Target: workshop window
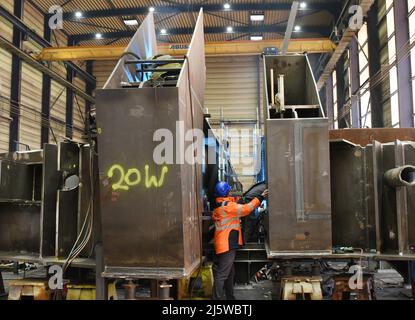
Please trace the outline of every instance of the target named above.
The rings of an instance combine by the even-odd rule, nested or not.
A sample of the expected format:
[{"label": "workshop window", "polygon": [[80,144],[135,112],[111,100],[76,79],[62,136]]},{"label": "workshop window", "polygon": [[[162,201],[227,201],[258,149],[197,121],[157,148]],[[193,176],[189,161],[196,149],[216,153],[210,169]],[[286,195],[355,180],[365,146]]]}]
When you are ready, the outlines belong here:
[{"label": "workshop window", "polygon": [[332,75],[333,91],[333,113],[334,129],[339,129],[338,118],[338,105],[337,86],[337,75],[336,71],[333,71]]},{"label": "workshop window", "polygon": [[396,128],[400,128],[399,102],[398,95],[398,82],[396,62],[396,39],[395,26],[394,9],[393,0],[386,0],[386,5],[387,9],[386,18],[388,41],[388,62],[391,67],[393,65],[389,71],[390,98],[391,110],[391,119],[392,127]]},{"label": "workshop window", "polygon": [[352,127],[352,123],[353,115],[352,117],[351,98],[352,93],[351,84],[351,76],[350,71],[351,73],[350,64],[350,51],[348,50],[346,51],[345,60],[345,65],[344,67],[345,69],[343,73],[344,82],[345,98],[345,104],[342,110],[342,114],[340,116],[346,123],[347,127]]},{"label": "workshop window", "polygon": [[357,37],[358,38],[359,66],[359,78],[361,86],[359,91],[360,101],[360,110],[361,126],[362,128],[371,127],[371,108],[370,89],[370,85],[369,78],[370,80],[369,65],[369,54],[368,37],[367,24],[365,23],[360,30]]},{"label": "workshop window", "polygon": [[[412,91],[413,101],[415,101],[415,46],[414,48],[415,44],[414,45],[415,39],[415,0],[408,0],[408,9],[409,29],[409,33],[410,43],[411,47],[413,47],[411,50],[411,73]],[[415,114],[414,117],[415,119]]]}]

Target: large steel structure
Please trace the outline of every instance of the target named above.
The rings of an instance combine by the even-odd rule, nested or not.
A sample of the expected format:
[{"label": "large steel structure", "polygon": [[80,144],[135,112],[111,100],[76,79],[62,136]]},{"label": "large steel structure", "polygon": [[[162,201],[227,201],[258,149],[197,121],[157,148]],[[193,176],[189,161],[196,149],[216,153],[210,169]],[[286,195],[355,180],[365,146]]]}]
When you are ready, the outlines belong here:
[{"label": "large steel structure", "polygon": [[84,234],[83,225],[85,221],[91,222],[91,234],[86,241],[85,245],[77,256],[85,258],[75,262],[85,262],[86,258],[93,258],[93,246],[99,239],[99,217],[98,202],[93,198],[97,180],[94,174],[97,163],[94,154],[89,145],[81,145],[69,142],[64,142],[57,145],[45,144],[43,150],[7,153],[0,156],[0,259],[33,262],[38,262],[46,264],[63,264],[72,251],[78,234]]},{"label": "large steel structure", "polygon": [[328,121],[324,116],[307,56],[298,56],[264,56],[264,88],[267,88],[265,96],[267,175],[268,186],[270,191],[269,200],[268,231],[268,256],[315,255],[331,253],[330,165],[329,160]]},{"label": "large steel structure", "polygon": [[197,267],[201,260],[201,247],[202,183],[201,166],[175,158],[173,163],[156,164],[152,153],[160,142],[154,141],[153,136],[157,130],[163,129],[173,133],[176,141],[175,154],[181,154],[190,147],[193,141],[185,140],[185,135],[189,130],[198,129],[203,130],[203,105],[205,81],[203,14],[200,13],[189,50],[184,60],[163,60],[167,63],[180,64],[179,68],[170,68],[169,72],[179,72],[178,79],[155,86],[143,84],[134,86],[135,69],[141,69],[156,62],[148,60],[158,55],[153,18],[151,12],[138,30],[127,49],[126,53],[117,65],[103,90],[97,91],[97,114],[100,176],[102,181],[101,195],[102,199],[102,222],[105,276],[112,278],[121,277],[130,278],[175,279],[190,275]]}]

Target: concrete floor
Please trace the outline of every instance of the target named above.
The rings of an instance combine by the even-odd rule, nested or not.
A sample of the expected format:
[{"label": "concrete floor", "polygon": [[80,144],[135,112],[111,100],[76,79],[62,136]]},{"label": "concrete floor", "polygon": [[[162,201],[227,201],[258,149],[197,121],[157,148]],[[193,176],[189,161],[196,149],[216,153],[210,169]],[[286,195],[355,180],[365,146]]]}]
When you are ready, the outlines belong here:
[{"label": "concrete floor", "polygon": [[[376,295],[378,300],[411,300],[412,298],[411,287],[404,284],[403,279],[395,270],[389,269],[387,270],[379,270],[375,276]],[[252,283],[248,285],[235,285],[235,297],[239,300],[271,300],[272,284],[271,280],[265,280],[258,283]],[[3,272],[3,278],[5,283],[6,291],[8,290],[8,284],[10,280],[17,279],[22,279],[25,273],[21,272],[17,275],[12,272]],[[46,272],[42,269],[26,271],[26,277],[43,277]],[[8,297],[0,297],[0,299],[5,299]]]},{"label": "concrete floor", "polygon": [[[375,287],[377,300],[412,300],[412,292],[410,286],[404,286],[403,279],[394,269],[389,269],[387,270],[379,270],[375,276]],[[267,280],[261,282],[248,285],[238,286],[235,287],[235,297],[239,300],[271,300],[272,282]]]}]

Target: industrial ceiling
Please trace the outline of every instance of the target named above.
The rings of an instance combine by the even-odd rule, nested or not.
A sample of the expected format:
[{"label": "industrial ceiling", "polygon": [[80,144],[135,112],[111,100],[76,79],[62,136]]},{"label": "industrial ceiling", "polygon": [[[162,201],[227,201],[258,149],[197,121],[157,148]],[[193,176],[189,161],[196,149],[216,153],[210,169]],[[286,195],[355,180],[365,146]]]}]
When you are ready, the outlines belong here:
[{"label": "industrial ceiling", "polygon": [[[27,0],[32,4],[36,6],[46,14],[53,5],[60,5],[64,11],[64,30],[69,37],[71,44],[92,45],[127,44],[134,32],[150,10],[154,11],[156,22],[158,41],[170,43],[189,43],[198,11],[203,6],[205,14],[205,33],[207,42],[250,40],[252,36],[261,37],[265,40],[280,39],[284,36],[293,1],[275,0],[237,0],[229,1],[207,0],[203,1],[175,0],[158,0],[152,1],[138,0]],[[293,33],[292,38],[311,38],[328,37],[343,7],[344,0],[303,0],[297,15],[296,22],[297,30]],[[253,14],[258,17],[257,21],[252,21]],[[125,20],[129,20],[134,25],[127,25]]]}]

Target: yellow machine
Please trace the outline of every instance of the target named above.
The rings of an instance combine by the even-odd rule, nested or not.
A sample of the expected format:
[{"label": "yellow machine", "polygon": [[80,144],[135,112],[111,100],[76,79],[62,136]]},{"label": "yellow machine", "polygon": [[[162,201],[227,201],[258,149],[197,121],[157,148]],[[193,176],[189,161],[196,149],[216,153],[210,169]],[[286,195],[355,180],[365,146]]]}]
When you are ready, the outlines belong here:
[{"label": "yellow machine", "polygon": [[[78,285],[72,284],[74,285],[68,285],[68,291],[67,293],[66,300],[96,300],[96,289],[95,285]],[[112,284],[108,284],[108,300],[118,300],[117,295],[115,283],[110,283]]]},{"label": "yellow machine", "polygon": [[207,300],[211,299],[212,295],[213,281],[213,263],[208,263],[197,270],[188,278],[183,279],[178,281],[178,300]]}]

